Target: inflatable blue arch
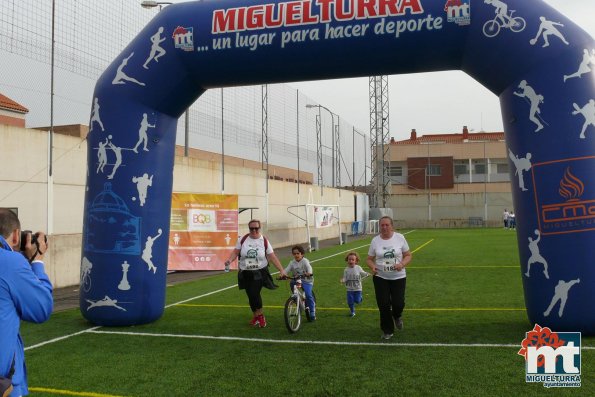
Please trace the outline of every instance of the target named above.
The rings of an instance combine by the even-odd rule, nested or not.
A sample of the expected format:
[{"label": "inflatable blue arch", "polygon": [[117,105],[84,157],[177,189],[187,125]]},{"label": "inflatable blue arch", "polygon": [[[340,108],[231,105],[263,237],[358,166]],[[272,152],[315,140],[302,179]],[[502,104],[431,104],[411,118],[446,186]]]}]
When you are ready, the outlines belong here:
[{"label": "inflatable blue arch", "polygon": [[595,335],[595,262],[593,256],[595,241],[595,62],[595,40],[567,18],[540,0],[295,0],[280,2],[257,0],[206,0],[172,5],[164,8],[102,74],[95,88],[88,141],[88,175],[85,202],[80,303],[81,314],[94,324],[112,326],[140,324],[158,320],[164,309],[174,155],[177,119],[204,91],[216,87],[449,70],[463,70],[500,98],[510,169],[514,206],[518,221],[518,247],[528,320],[558,331],[579,331]]}]

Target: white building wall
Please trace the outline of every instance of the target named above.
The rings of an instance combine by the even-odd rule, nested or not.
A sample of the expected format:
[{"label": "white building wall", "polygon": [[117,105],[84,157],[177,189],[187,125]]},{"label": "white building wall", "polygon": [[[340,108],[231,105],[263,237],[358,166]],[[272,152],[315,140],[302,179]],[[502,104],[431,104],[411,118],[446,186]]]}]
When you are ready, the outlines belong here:
[{"label": "white building wall", "polygon": [[[354,217],[354,192],[325,187],[323,191],[316,185],[300,185],[300,193],[296,183],[273,180],[269,180],[268,193],[264,171],[225,164],[225,194],[239,194],[239,207],[255,207],[251,214],[263,222],[264,231],[274,248],[307,242],[305,222],[287,212],[288,207],[307,203],[340,205],[341,217],[341,228],[310,229],[312,235],[321,239],[338,238],[340,231],[349,233]],[[80,263],[87,155],[87,142],[82,138],[55,134],[53,160],[53,214],[52,233],[49,237],[50,248],[46,258],[46,268],[55,288],[79,284]],[[48,195],[47,191],[48,133],[43,131],[0,125],[0,157],[3,165],[0,169],[0,207],[18,207],[22,228],[34,230],[48,230]],[[173,189],[177,192],[210,193],[222,193],[221,163],[177,156],[175,160]],[[240,233],[247,233],[247,223],[250,219],[250,211],[246,211],[239,216]],[[304,209],[293,210],[305,217]]]}]

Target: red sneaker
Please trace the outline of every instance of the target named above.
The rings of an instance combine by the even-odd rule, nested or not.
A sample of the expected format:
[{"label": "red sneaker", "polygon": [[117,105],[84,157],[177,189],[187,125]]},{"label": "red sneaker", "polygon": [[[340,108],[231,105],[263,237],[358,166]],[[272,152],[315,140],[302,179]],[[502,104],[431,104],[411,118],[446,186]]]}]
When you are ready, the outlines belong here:
[{"label": "red sneaker", "polygon": [[249,324],[252,326],[259,326],[259,316],[254,316],[252,320],[251,320]]},{"label": "red sneaker", "polygon": [[267,324],[264,315],[263,316],[262,314],[257,317],[257,322],[260,328],[262,328],[266,327]]}]

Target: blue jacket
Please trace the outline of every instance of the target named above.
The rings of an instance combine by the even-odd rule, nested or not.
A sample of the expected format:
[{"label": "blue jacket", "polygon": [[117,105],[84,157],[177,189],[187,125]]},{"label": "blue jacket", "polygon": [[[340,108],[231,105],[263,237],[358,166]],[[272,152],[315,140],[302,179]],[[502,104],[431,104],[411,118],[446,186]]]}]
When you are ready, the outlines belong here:
[{"label": "blue jacket", "polygon": [[19,331],[21,320],[37,323],[44,322],[49,318],[53,308],[52,285],[45,271],[43,262],[34,260],[31,266],[21,253],[13,252],[4,239],[0,235],[0,375],[7,376],[14,358],[15,360],[15,372],[12,379],[14,389],[10,396],[28,395],[27,378],[24,355],[24,346]]}]

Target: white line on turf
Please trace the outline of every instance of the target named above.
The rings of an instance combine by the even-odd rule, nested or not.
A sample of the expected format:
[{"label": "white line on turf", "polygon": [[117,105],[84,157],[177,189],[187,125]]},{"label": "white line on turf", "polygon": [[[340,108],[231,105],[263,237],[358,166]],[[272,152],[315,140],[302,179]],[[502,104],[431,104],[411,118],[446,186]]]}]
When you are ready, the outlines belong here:
[{"label": "white line on turf", "polygon": [[[190,301],[198,299],[217,293],[225,291],[229,289],[237,287],[237,284],[236,284],[214,291],[204,294],[190,298],[177,302],[164,306],[167,308],[186,303]],[[339,252],[332,255],[309,261],[312,263],[330,258],[355,250],[366,247],[370,244],[366,244],[352,249]],[[271,274],[274,275],[279,272],[275,272]]]},{"label": "white line on turf", "polygon": [[46,341],[30,346],[24,348],[25,351],[34,349],[45,345],[63,340],[75,336],[85,333],[97,330],[101,326],[98,326],[87,329],[71,334],[59,337]]},{"label": "white line on turf", "polygon": [[[60,341],[71,337],[90,332],[93,332],[102,327],[101,326],[91,327],[91,328],[67,335],[56,338],[33,345],[25,348],[25,350],[31,350],[42,346]],[[217,293],[225,291],[232,288],[234,288],[238,285],[236,284],[208,293],[187,299],[174,303],[170,304],[164,307],[167,308],[181,304]],[[347,250],[329,256],[311,261],[314,262],[322,260],[345,253],[351,250]],[[365,245],[353,248],[353,249],[357,249],[364,248],[370,244]]]},{"label": "white line on turf", "polygon": [[[345,346],[384,346],[407,347],[472,347],[487,348],[491,347],[498,348],[519,348],[520,344],[471,343],[469,344],[457,343],[404,343],[398,342],[394,343],[388,342],[358,342],[336,341],[305,340],[283,339],[279,340],[275,339],[234,337],[220,336],[197,335],[177,334],[169,334],[134,332],[117,331],[92,330],[88,333],[99,334],[106,334],[136,336],[159,337],[196,339],[214,340],[235,341],[263,343],[292,344],[307,344]],[[586,346],[582,346],[581,349],[590,350],[595,350],[595,347]]]}]

